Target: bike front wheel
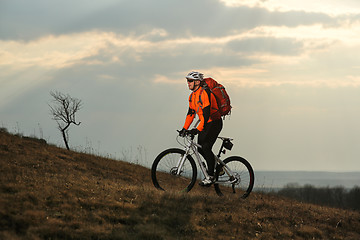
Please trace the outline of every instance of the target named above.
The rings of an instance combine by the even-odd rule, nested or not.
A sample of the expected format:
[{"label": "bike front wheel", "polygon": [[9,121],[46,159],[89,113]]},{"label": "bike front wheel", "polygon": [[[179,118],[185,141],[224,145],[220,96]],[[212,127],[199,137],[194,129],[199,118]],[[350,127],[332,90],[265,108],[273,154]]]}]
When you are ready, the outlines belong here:
[{"label": "bike front wheel", "polygon": [[186,192],[190,191],[193,187],[196,181],[197,175],[197,170],[195,162],[193,158],[189,155],[187,155],[184,162],[179,172],[178,166],[180,161],[185,155],[185,151],[181,149],[173,148],[164,151],[157,156],[153,163],[151,170],[151,175],[152,181],[154,185],[157,189],[165,191]]},{"label": "bike front wheel", "polygon": [[215,189],[218,195],[222,196],[225,195],[236,195],[242,197],[240,198],[245,198],[249,195],[253,188],[255,178],[254,176],[254,172],[249,162],[245,159],[241,157],[235,156],[226,158],[223,162],[232,170],[233,176],[229,176],[227,172],[223,170],[223,166],[217,166],[215,176],[217,182],[215,185]]}]

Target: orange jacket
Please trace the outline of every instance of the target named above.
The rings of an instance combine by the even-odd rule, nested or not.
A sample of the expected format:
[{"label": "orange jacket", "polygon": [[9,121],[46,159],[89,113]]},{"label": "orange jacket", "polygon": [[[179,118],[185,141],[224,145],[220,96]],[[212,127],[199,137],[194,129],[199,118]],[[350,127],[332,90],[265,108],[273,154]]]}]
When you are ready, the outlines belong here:
[{"label": "orange jacket", "polygon": [[184,129],[188,129],[193,121],[195,117],[195,113],[199,116],[200,122],[197,128],[201,132],[204,128],[205,124],[214,120],[217,120],[221,118],[215,96],[211,93],[210,89],[201,87],[190,94],[189,99],[189,110],[185,120]]}]

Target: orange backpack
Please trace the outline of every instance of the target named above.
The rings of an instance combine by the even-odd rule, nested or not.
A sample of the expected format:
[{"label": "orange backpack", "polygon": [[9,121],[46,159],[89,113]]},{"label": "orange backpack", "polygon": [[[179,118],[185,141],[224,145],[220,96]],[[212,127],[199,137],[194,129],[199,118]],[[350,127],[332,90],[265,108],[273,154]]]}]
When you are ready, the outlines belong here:
[{"label": "orange backpack", "polygon": [[230,115],[231,111],[230,99],[229,96],[226,91],[224,86],[220,84],[212,78],[208,77],[209,78],[204,78],[204,80],[207,86],[215,96],[217,102],[218,108],[219,106],[219,111],[222,117],[223,116]]}]

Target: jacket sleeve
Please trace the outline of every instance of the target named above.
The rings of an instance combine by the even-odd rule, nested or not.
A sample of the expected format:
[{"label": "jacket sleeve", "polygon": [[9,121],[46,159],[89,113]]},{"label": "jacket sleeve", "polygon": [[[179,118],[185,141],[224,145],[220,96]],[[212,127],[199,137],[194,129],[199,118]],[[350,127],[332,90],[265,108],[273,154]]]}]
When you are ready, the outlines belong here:
[{"label": "jacket sleeve", "polygon": [[189,107],[189,109],[186,117],[184,126],[182,127],[187,130],[188,130],[188,129],[193,121],[195,117],[195,110],[194,110]]}]

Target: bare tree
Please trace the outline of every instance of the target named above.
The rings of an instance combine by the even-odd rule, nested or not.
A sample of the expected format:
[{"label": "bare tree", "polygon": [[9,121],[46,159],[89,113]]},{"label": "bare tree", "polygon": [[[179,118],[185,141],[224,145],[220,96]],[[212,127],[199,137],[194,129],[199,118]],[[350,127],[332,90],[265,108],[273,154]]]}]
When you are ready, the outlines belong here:
[{"label": "bare tree", "polygon": [[49,104],[51,115],[58,125],[58,129],[61,131],[66,148],[70,150],[68,143],[69,139],[68,131],[71,124],[80,125],[81,122],[76,123],[75,116],[76,112],[81,109],[82,105],[81,100],[72,97],[68,94],[64,94],[58,91],[52,92],[51,90],[50,94],[53,98],[54,105],[52,106]]}]

